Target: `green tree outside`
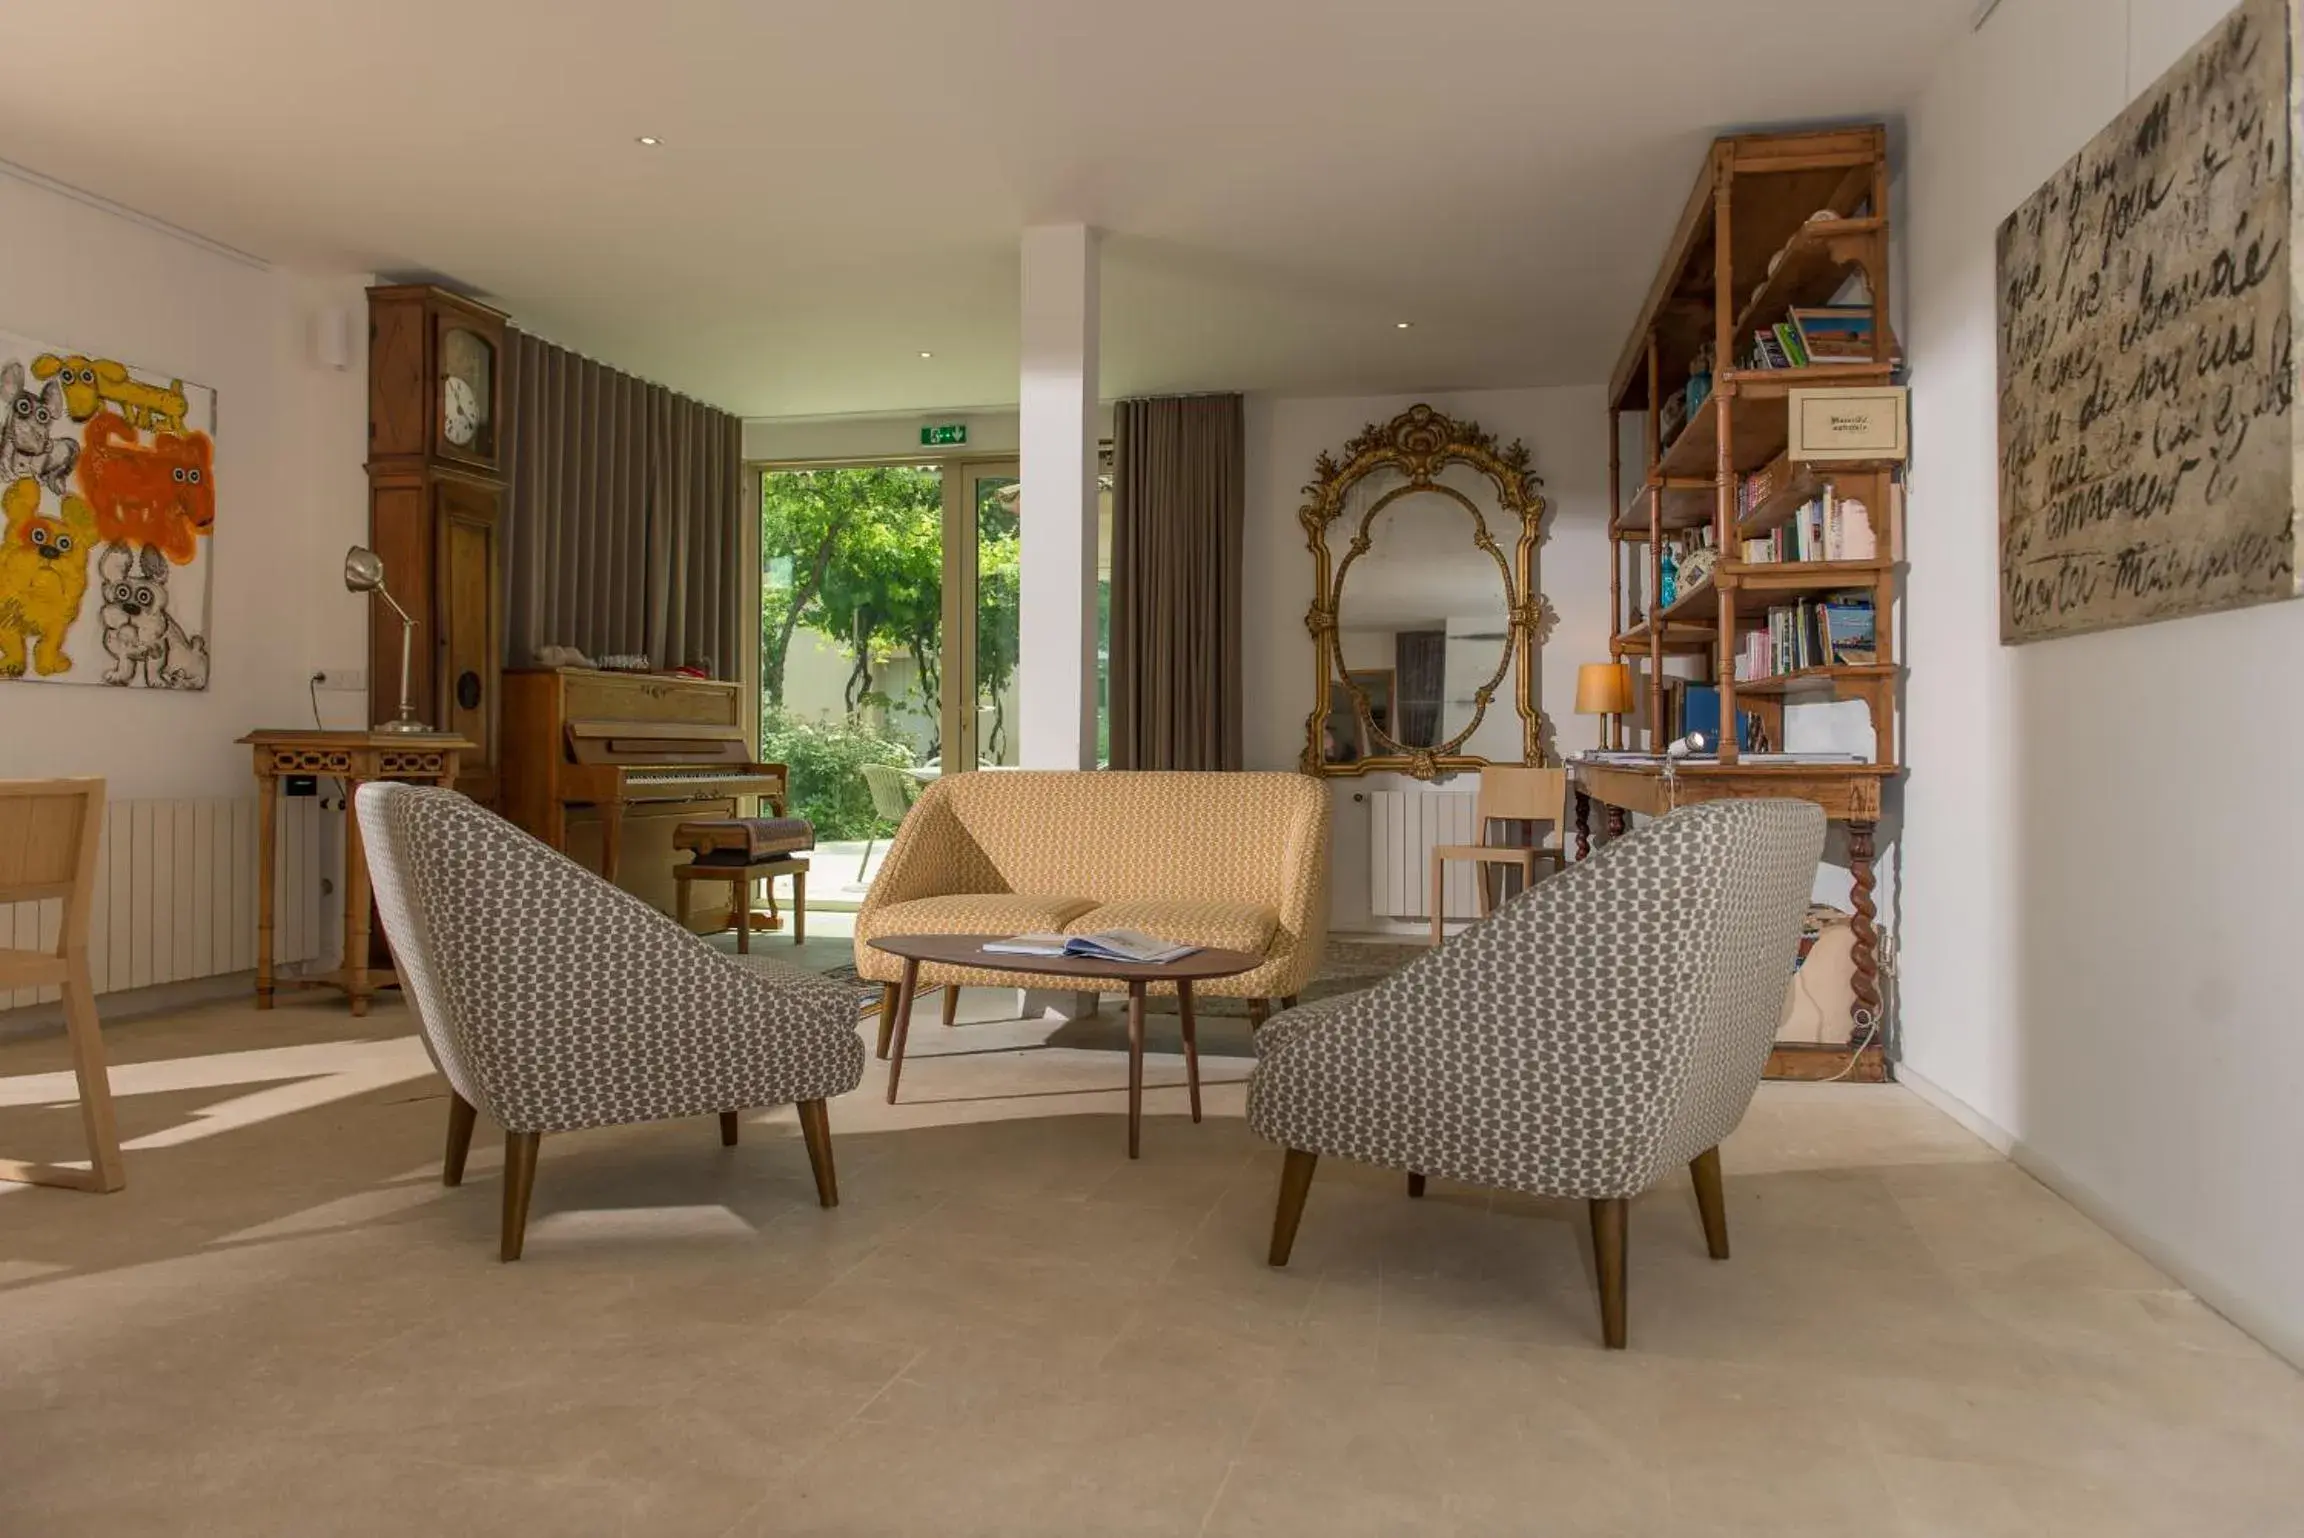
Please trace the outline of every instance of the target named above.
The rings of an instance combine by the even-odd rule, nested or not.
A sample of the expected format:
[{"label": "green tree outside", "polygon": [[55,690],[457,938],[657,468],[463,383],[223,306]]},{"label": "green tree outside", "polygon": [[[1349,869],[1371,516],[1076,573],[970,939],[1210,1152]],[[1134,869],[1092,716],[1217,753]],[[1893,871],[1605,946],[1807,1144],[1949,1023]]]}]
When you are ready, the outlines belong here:
[{"label": "green tree outside", "polygon": [[[910,754],[901,741],[866,724],[865,707],[886,701],[873,687],[877,672],[899,656],[914,662],[912,702],[926,720],[938,723],[942,672],[942,479],[940,470],[913,465],[768,472],[762,479],[762,607],[760,624],[765,752],[791,765],[798,810],[821,809],[820,836],[858,837],[890,831],[870,817],[854,767],[864,761],[907,762]],[[1017,512],[987,480],[979,504],[977,674],[980,696],[995,712],[984,747],[997,759],[1009,728],[999,705],[1019,666],[1020,532]],[[803,627],[832,638],[851,659],[840,724],[809,723],[793,715],[785,693],[793,638]],[[943,745],[932,735],[931,756]],[[813,731],[825,741],[803,741]]]}]

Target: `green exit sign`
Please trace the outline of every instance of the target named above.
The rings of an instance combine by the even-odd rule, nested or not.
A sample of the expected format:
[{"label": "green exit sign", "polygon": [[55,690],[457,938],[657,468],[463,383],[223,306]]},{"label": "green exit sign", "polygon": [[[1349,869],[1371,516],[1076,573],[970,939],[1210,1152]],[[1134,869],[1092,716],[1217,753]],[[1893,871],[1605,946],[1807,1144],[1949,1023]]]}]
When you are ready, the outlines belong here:
[{"label": "green exit sign", "polygon": [[924,425],[920,430],[920,441],[923,446],[942,446],[965,445],[967,441],[967,427],[963,422],[934,425]]}]

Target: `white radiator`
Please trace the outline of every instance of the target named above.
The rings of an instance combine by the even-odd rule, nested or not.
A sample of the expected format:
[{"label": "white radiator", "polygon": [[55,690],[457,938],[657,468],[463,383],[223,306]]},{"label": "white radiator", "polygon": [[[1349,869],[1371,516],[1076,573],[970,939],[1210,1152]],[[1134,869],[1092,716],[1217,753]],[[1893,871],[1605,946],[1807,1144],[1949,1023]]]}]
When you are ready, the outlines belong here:
[{"label": "white radiator", "polygon": [[[98,994],[248,970],[255,966],[259,803],[251,797],[109,801],[105,810],[91,912],[91,970]],[[275,900],[275,960],[281,965],[311,960],[334,951],[332,886],[340,864],[341,816],[320,810],[318,798],[284,798],[278,812]],[[0,948],[53,950],[61,921],[61,902],[0,904]],[[54,987],[0,992],[0,1009],[52,1002]]]},{"label": "white radiator", "polygon": [[[1398,919],[1430,919],[1430,854],[1436,845],[1475,843],[1474,792],[1420,790],[1371,792],[1370,910],[1373,914]],[[1446,869],[1443,899],[1445,919],[1477,917],[1478,894],[1473,864],[1453,861]]]}]

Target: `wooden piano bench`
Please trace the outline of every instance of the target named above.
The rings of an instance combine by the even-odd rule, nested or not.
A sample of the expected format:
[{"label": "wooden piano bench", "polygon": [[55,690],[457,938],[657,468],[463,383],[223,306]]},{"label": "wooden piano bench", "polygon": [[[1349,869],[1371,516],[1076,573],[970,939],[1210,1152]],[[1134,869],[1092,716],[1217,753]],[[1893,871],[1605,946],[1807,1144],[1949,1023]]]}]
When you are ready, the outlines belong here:
[{"label": "wooden piano bench", "polygon": [[791,935],[796,946],[805,942],[805,882],[808,860],[790,855],[777,854],[750,859],[705,855],[672,868],[676,884],[676,918],[685,927],[689,921],[691,885],[697,881],[728,881],[733,887],[732,905],[739,953],[749,953],[749,938],[753,926],[752,883],[762,877],[770,879],[770,914],[774,913],[773,879],[787,874],[793,879]]}]

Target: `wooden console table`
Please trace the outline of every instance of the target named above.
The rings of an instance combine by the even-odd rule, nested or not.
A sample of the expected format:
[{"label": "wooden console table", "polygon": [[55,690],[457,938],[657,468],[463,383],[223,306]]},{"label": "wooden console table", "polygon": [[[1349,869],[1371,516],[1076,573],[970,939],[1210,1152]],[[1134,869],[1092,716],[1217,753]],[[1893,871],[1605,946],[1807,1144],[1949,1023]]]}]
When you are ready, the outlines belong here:
[{"label": "wooden console table", "polygon": [[[476,750],[476,744],[449,734],[412,735],[363,731],[254,731],[238,741],[252,747],[260,798],[259,898],[257,945],[257,1007],[271,1009],[276,988],[332,987],[347,993],[352,1015],[363,1017],[376,990],[399,985],[391,970],[369,967],[373,903],[361,836],[350,802],[362,783],[384,780],[453,787],[463,754]],[[277,811],[284,778],[295,776],[333,777],[342,781],[345,791],[344,881],[344,955],[338,970],[306,978],[277,979],[274,968],[275,867]]]},{"label": "wooden console table", "polygon": [[[1845,1048],[1780,1042],[1771,1050],[1769,1077],[1810,1080],[1844,1077],[1857,1082],[1885,1082],[1888,1076],[1878,972],[1874,856],[1883,784],[1902,771],[1894,765],[1800,765],[1683,763],[1668,777],[1661,763],[1624,764],[1569,761],[1575,789],[1575,850],[1578,860],[1587,856],[1591,845],[1590,808],[1594,801],[1604,805],[1609,836],[1623,834],[1628,812],[1658,818],[1676,807],[1714,800],[1780,796],[1819,804],[1830,820],[1846,824],[1852,881],[1854,996],[1849,1043]],[[1852,1071],[1849,1051],[1860,1046]]]}]

